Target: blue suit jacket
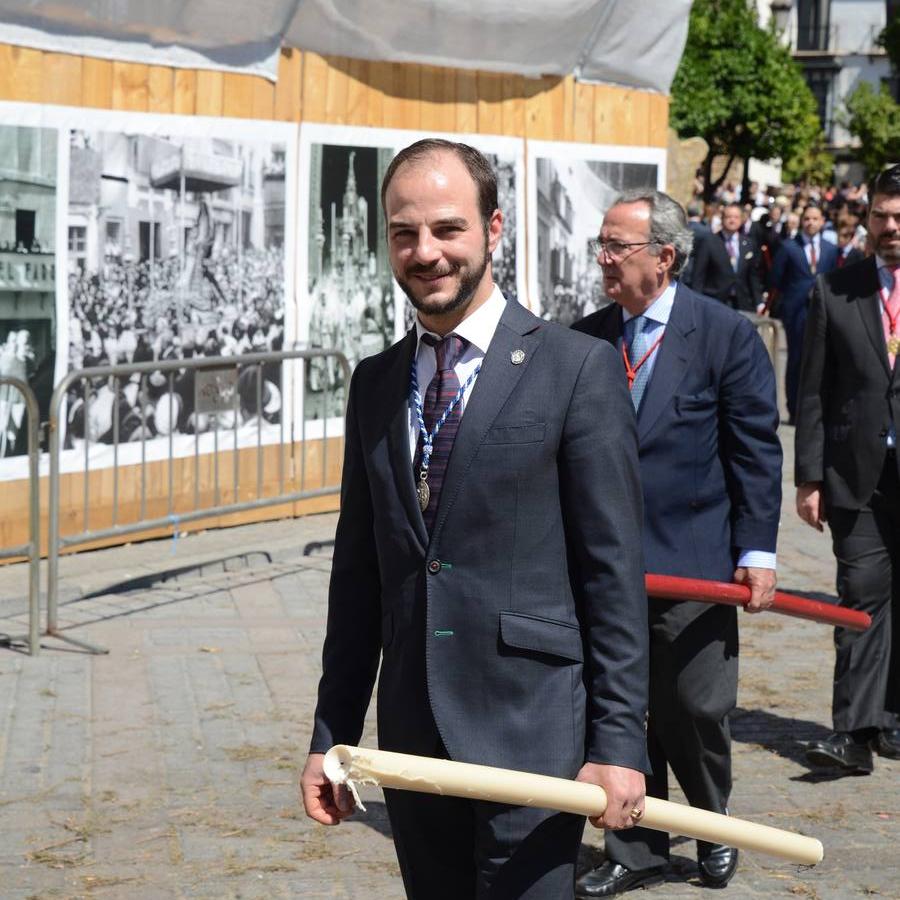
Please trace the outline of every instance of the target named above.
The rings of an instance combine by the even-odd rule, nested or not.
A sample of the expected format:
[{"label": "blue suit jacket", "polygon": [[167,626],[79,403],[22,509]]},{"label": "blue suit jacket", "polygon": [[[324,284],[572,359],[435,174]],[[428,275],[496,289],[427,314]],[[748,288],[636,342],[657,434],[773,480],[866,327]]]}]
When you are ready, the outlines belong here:
[{"label": "blue suit jacket", "polygon": [[324,751],[333,743],[357,743],[381,655],[378,700],[379,742],[383,749],[428,755],[435,754],[434,724],[451,759],[573,777],[586,759],[647,770],[644,717],[647,704],[648,626],[640,532],[641,513],[635,425],[620,360],[610,347],[538,318],[513,301],[506,306],[461,419],[445,477],[432,533],[427,533],[416,499],[408,430],[410,371],[416,344],[415,329],[393,347],[360,363],[352,379],[347,416],[340,519],[337,527],[321,681],[311,750]]},{"label": "blue suit jacket", "polygon": [[810,270],[803,244],[802,239],[799,235],[793,240],[784,241],[776,254],[770,275],[770,287],[779,291],[779,300],[775,313],[780,317],[788,317],[801,309],[805,310],[817,275],[830,272],[836,268],[839,254],[837,247],[824,239],[820,239],[820,251],[815,274]]},{"label": "blue suit jacket", "polygon": [[[645,507],[644,547],[647,569],[653,573],[731,581],[739,549],[775,551],[780,510],[782,453],[776,431],[778,423],[774,373],[765,348],[748,318],[679,284],[670,318],[637,418],[640,461]],[[575,328],[621,346],[622,309],[613,304],[576,323]]]}]

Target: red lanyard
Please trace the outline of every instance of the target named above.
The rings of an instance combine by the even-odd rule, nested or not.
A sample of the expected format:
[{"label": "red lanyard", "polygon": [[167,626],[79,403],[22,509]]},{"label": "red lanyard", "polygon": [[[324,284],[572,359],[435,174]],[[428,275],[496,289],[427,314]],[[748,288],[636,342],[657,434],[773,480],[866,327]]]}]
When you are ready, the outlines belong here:
[{"label": "red lanyard", "polygon": [[888,305],[889,293],[883,286],[880,291],[880,296],[882,307],[889,323],[889,332],[892,337],[896,334],[897,328],[897,323],[900,318],[900,309],[897,314],[892,316]]},{"label": "red lanyard", "polygon": [[659,345],[664,337],[665,332],[664,329],[660,335],[637,363],[633,367],[630,362],[628,354],[627,344],[623,336],[622,347],[622,355],[628,381],[629,390],[631,390],[638,372]]}]

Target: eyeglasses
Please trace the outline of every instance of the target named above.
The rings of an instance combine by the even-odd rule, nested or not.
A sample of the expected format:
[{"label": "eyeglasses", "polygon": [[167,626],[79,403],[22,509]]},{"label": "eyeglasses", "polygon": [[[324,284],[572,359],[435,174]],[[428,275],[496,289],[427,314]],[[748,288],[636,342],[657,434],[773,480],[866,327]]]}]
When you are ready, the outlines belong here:
[{"label": "eyeglasses", "polygon": [[603,255],[609,259],[616,261],[622,260],[626,255],[630,248],[646,246],[659,243],[655,241],[635,242],[625,242],[612,240],[608,241],[595,239],[590,241],[589,245],[591,253],[595,256]]}]

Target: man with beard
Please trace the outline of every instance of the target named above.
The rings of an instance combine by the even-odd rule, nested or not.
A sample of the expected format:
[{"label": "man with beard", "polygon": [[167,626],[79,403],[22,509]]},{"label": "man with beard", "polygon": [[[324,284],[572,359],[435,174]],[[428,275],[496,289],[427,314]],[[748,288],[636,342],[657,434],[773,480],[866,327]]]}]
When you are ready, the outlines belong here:
[{"label": "man with beard", "polygon": [[809,204],[802,212],[801,229],[794,240],[785,240],[775,257],[770,275],[770,289],[769,306],[784,325],[787,344],[787,362],[785,374],[786,400],[790,424],[795,424],[801,353],[806,320],[809,295],[817,275],[832,271],[837,265],[838,252],[836,246],[823,239],[821,232],[825,221],[821,208]]},{"label": "man with beard", "polygon": [[896,361],[900,347],[900,164],[883,171],[872,183],[868,233],[874,256],[849,264],[818,279],[813,292],[803,349],[796,437],[797,512],[805,522],[820,531],[828,521],[837,565],[837,589],[843,605],[872,614],[872,626],[862,634],[837,627],[832,709],[834,734],[807,747],[807,758],[812,765],[836,768],[848,774],[869,773],[873,768],[872,748],[885,758],[900,759],[900,488],[897,453],[897,424],[900,420],[900,378]]},{"label": "man with beard", "polygon": [[[336,536],[323,664],[310,754],[300,782],[307,815],[324,824],[335,825],[353,811],[346,789],[330,785],[322,770],[323,753],[334,743],[358,743],[379,662],[378,729],[382,749],[535,772],[601,784],[610,798],[606,812],[592,821],[617,830],[629,827],[643,815],[647,665],[647,625],[640,534],[641,513],[634,420],[620,362],[611,347],[538,318],[504,296],[494,284],[490,260],[503,229],[494,173],[480,152],[462,144],[426,139],[402,151],[389,166],[382,185],[391,267],[418,314],[414,326],[400,343],[358,365],[351,384],[346,424],[341,513]],[[542,810],[386,789],[386,803],[407,895],[424,900],[495,896],[557,899],[573,896],[575,866],[584,818]]]}]

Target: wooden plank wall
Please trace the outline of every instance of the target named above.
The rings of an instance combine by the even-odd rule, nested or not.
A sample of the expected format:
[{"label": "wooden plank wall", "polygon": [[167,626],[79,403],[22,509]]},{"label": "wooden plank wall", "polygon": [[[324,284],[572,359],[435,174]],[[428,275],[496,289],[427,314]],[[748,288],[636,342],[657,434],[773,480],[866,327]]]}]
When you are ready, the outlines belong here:
[{"label": "wooden plank wall", "polygon": [[[535,139],[667,147],[668,97],[611,86],[580,84],[571,77],[526,78],[522,76],[323,56],[291,49],[282,50],[277,84],[255,76],[112,61],[47,52],[0,44],[0,100],[9,100],[123,110],[429,130],[501,134]],[[0,482],[0,547],[26,542],[27,482]],[[80,530],[83,476],[65,476],[62,487],[64,531]],[[96,472],[91,481],[92,527],[111,522],[111,478]],[[211,524],[228,524],[336,507],[336,497],[293,508],[277,507]],[[167,499],[168,471],[158,465],[145,472],[155,513]],[[179,465],[178,483],[183,491],[175,507],[189,509],[195,495],[191,469]],[[139,473],[136,466],[129,478],[127,469],[120,478],[119,497],[134,496]],[[312,447],[293,446],[288,451],[297,471],[304,454],[321,452]],[[241,468],[255,473],[255,450],[242,451]],[[47,487],[42,481],[42,508],[45,516]],[[211,527],[208,521],[186,529]],[[290,485],[299,488],[299,475]]]}]

